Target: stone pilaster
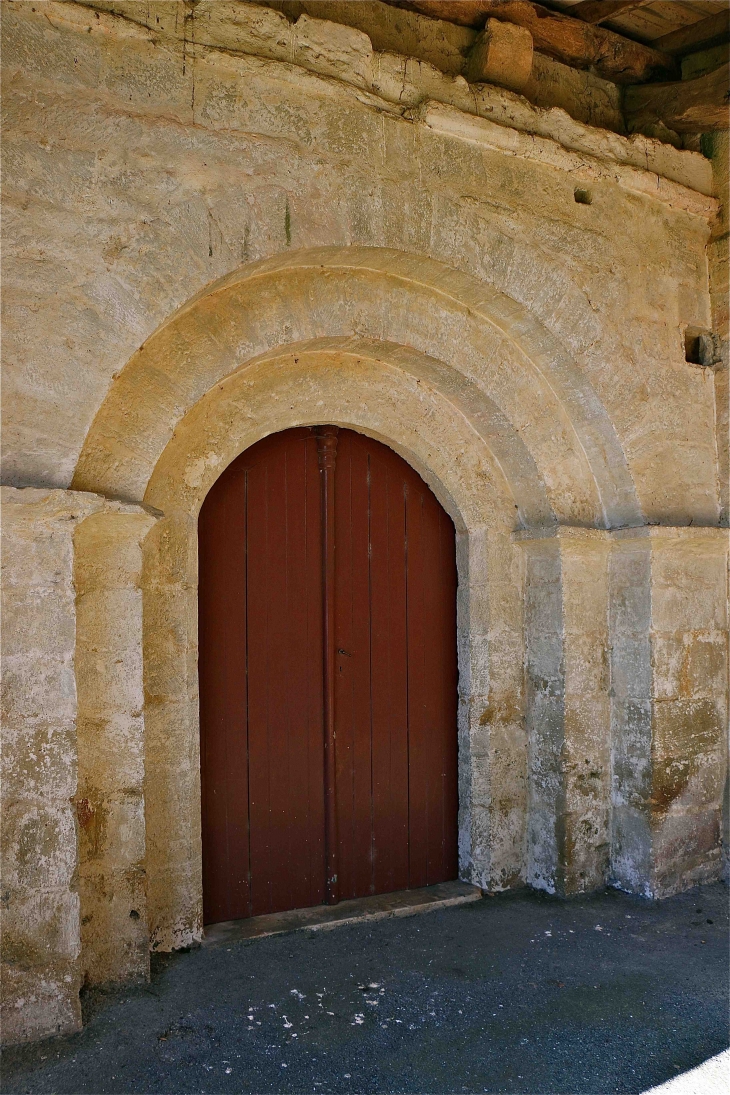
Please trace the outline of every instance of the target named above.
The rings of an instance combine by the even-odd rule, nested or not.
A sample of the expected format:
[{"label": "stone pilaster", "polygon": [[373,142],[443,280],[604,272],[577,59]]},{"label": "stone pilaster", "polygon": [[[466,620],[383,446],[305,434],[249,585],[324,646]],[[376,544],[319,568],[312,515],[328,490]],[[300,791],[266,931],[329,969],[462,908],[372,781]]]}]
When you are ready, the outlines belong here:
[{"label": "stone pilaster", "polygon": [[457,537],[457,555],[459,562],[459,736],[460,874],[489,891],[504,890],[524,882],[524,842],[527,801],[527,754],[524,709],[522,578],[524,559],[515,551],[507,528],[479,528]]},{"label": "stone pilaster", "polygon": [[727,764],[727,530],[714,528],[672,528],[655,526],[614,532],[610,569],[610,601],[613,761],[611,875],[616,884],[631,891],[658,898],[718,877],[721,869],[721,804]]},{"label": "stone pilaster", "polygon": [[[2,858],[3,1042],[14,1042],[72,1031],[81,1027],[79,990],[83,977],[79,882],[78,753],[85,726],[79,727],[79,707],[86,703],[86,683],[77,693],[78,639],[88,643],[86,679],[98,693],[110,682],[121,663],[106,665],[107,653],[91,634],[84,635],[84,606],[79,630],[75,578],[76,535],[92,521],[150,521],[140,507],[111,502],[97,495],[75,491],[2,487],[3,565],[2,582],[3,648],[2,744],[3,748],[2,809]],[[105,763],[124,767],[123,738],[112,742],[99,736]],[[129,621],[116,616],[117,606],[106,602],[107,628],[124,628]],[[108,649],[111,659],[120,656],[118,647]],[[113,839],[123,841],[126,835],[120,831]]]},{"label": "stone pilaster", "polygon": [[601,530],[560,527],[539,533],[528,531],[514,535],[526,552],[525,601],[527,718],[528,722],[530,799],[528,824],[527,881],[536,887],[565,894],[583,892],[603,885],[607,876],[609,856],[610,723],[607,666],[608,626],[607,583],[610,536]]},{"label": "stone pilaster", "polygon": [[3,775],[2,782],[2,872],[3,1042],[13,1042],[76,1030],[82,1025],[79,998],[79,901],[75,886],[77,859],[74,812],[70,801],[76,787],[76,695],[74,675],[75,618],[72,535],[78,521],[94,510],[89,496],[62,491],[2,488],[3,683],[2,712]]},{"label": "stone pilaster", "polygon": [[146,906],[144,777],[145,773],[144,708],[142,644],[141,542],[155,520],[145,511],[128,512],[103,512],[92,515],[79,525],[74,538],[75,557],[78,717],[78,786],[75,798],[79,836],[79,886],[81,905],[81,963],[85,979],[91,983],[146,978],[149,974],[149,941]]},{"label": "stone pilaster", "polygon": [[151,949],[168,952],[192,944],[202,937],[202,868],[197,650],[197,525],[190,515],[177,512],[164,516],[147,537],[143,551],[145,735],[146,782],[145,807],[147,842],[147,894]]}]

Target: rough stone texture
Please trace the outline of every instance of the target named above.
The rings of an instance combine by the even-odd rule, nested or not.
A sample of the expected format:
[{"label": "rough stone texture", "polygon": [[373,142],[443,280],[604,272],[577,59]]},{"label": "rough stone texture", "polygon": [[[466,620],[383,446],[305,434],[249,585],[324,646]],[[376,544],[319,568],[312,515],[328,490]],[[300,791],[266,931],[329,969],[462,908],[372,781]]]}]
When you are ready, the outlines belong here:
[{"label": "rough stone texture", "polygon": [[[553,166],[515,156],[514,150],[476,148],[376,107],[354,86],[286,64],[207,49],[193,57],[132,22],[71,4],[45,4],[42,13],[12,1],[3,7],[5,80],[11,90],[5,140],[11,174],[6,180],[6,207],[15,245],[5,248],[6,347],[17,367],[5,380],[6,473],[13,481],[68,485],[86,432],[110,383],[139,345],[190,296],[242,263],[290,249],[359,243],[431,255],[503,290],[523,305],[576,360],[613,420],[636,476],[670,460],[673,496],[650,487],[644,511],[663,520],[716,520],[717,494],[712,395],[698,371],[685,368],[680,323],[709,327],[704,217],[683,214],[646,194],[626,192],[606,175],[594,182],[592,207],[574,202],[573,162]],[[686,405],[694,406],[693,460],[681,458]],[[676,162],[694,171],[701,155],[671,150]],[[616,141],[629,156],[632,143],[609,133],[603,153]],[[269,18],[284,19],[277,12],[255,8]],[[32,274],[19,274],[33,254]]]},{"label": "rough stone texture", "polygon": [[[261,5],[227,3],[223,9],[217,0],[199,4],[183,26],[174,3],[157,3],[153,14],[134,0],[87,0],[91,7],[118,13],[161,34],[187,38],[191,43],[216,45],[270,56],[289,61],[295,49],[290,43],[323,27],[317,47],[298,50],[298,63],[321,63],[338,40],[359,61],[350,72],[341,64],[337,76],[379,82],[384,76],[386,88],[392,78],[400,81],[391,87],[394,102],[410,102],[415,88],[424,80],[447,96],[458,95],[463,109],[474,109],[474,89],[467,88],[465,78],[523,90],[531,102],[544,109],[559,108],[573,119],[619,133],[625,132],[619,87],[589,72],[572,69],[543,54],[533,54],[531,35],[525,29],[501,23],[507,35],[519,30],[524,58],[528,39],[530,64],[523,64],[518,82],[511,72],[503,82],[501,64],[496,71],[473,71],[471,55],[479,36],[476,31],[371,0],[278,0]],[[264,6],[285,13],[292,26],[281,19],[275,21],[256,8]],[[347,37],[346,27],[362,33]],[[367,35],[374,55],[364,41]]]},{"label": "rough stone texture", "polygon": [[658,896],[717,875],[720,856],[720,797],[726,762],[727,532],[722,530],[722,372],[685,361],[684,331],[722,327],[722,227],[714,226],[721,175],[702,154],[599,130],[517,95],[378,48],[361,28],[243,3],[36,3],[8,0],[2,5],[6,240],[3,253],[5,474],[20,490],[9,493],[5,519],[6,779],[4,894],[10,967],[5,1036],[17,1041],[77,1025],[79,981],[146,976],[148,946],[165,951],[193,943],[202,933],[197,680],[197,513],[214,480],[241,451],[272,431],[327,421],[361,430],[391,445],[424,477],[455,521],[458,543],[460,861],[462,876],[494,891],[522,883],[573,893],[611,881]]},{"label": "rough stone texture", "polygon": [[155,521],[148,513],[96,513],[78,527],[74,543],[75,565],[77,649],[76,653],[78,782],[75,800],[79,839],[79,889],[81,912],[81,965],[85,982],[93,983],[149,977],[149,944],[146,903],[146,863],[144,782],[145,768],[142,653],[141,541]]},{"label": "rough stone texture", "polygon": [[515,538],[528,555],[525,589],[526,638],[526,708],[530,749],[530,783],[527,879],[534,887],[565,895],[595,889],[606,883],[608,872],[610,835],[609,828],[610,734],[608,692],[608,559],[611,535],[597,530],[564,527],[536,536],[531,532],[516,533]]},{"label": "rough stone texture", "polygon": [[138,507],[121,507],[89,493],[2,487],[3,778],[2,782],[3,1040],[14,1041],[75,1029],[80,1025],[79,989],[83,971],[80,959],[80,926],[76,808],[79,742],[78,704],[75,671],[78,665],[76,593],[74,582],[74,540],[87,521],[107,520],[106,513],[113,512],[115,520],[141,520],[139,516],[118,517],[117,511],[138,511]]},{"label": "rough stone texture", "polygon": [[712,329],[717,342],[715,349],[715,388],[718,454],[720,476],[721,524],[727,527],[730,522],[730,335],[728,286],[730,282],[730,224],[728,213],[730,206],[730,134],[719,132],[706,139],[711,145],[715,194],[720,200],[720,210],[713,224],[708,253],[712,315]]},{"label": "rough stone texture", "polygon": [[466,73],[469,82],[485,82],[519,91],[523,89],[531,76],[533,65],[533,46],[531,34],[523,28],[494,19],[488,19],[470,52]]},{"label": "rough stone texture", "polygon": [[617,531],[611,559],[611,668],[613,767],[612,878],[623,888],[655,897],[665,896],[687,885],[718,877],[721,869],[721,813],[727,766],[727,561],[728,535],[726,529],[654,528]]}]

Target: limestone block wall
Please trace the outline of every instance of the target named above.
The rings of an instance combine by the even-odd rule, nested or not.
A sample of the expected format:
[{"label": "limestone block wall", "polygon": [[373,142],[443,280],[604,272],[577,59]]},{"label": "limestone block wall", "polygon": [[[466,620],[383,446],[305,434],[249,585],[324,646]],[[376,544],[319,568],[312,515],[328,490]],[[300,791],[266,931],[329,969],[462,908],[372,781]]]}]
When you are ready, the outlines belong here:
[{"label": "limestone block wall", "polygon": [[617,531],[610,564],[610,599],[613,763],[612,876],[623,888],[655,897],[665,896],[687,885],[719,876],[722,854],[721,832],[723,795],[727,769],[728,590],[727,567],[728,530],[651,528]]},{"label": "limestone block wall", "polygon": [[[118,656],[141,627],[141,606],[116,621],[116,641],[100,649],[99,636],[111,625],[109,595],[106,605],[92,609],[83,593],[77,605],[75,537],[86,538],[85,523],[133,523],[137,540],[151,517],[138,507],[119,505],[85,492],[3,487],[2,492],[3,777],[2,782],[2,920],[3,1040],[15,1041],[77,1029],[80,1023],[79,991],[89,957],[86,949],[82,961],[83,917],[90,915],[81,876],[85,857],[82,834],[94,817],[87,792],[80,797],[85,766],[124,768],[124,751],[115,740],[112,757],[104,755],[101,728],[115,703],[106,690],[99,708],[99,726],[89,725],[84,697],[101,688],[104,673],[118,671]],[[126,830],[110,824],[96,830],[96,841],[112,856],[122,843],[121,857],[128,855]],[[104,560],[97,557],[99,591],[110,576]],[[85,553],[87,571],[94,553]],[[94,617],[96,637],[87,628]],[[138,701],[136,719],[142,722]]]},{"label": "limestone block wall", "polygon": [[3,601],[3,759],[2,804],[3,855],[2,870],[4,1037],[11,1039],[76,1029],[80,1021],[79,986],[79,902],[75,882],[77,859],[73,799],[77,779],[75,652],[75,592],[73,584],[73,531],[94,507],[87,495],[71,496],[61,491],[3,489],[2,553]]},{"label": "limestone block wall", "polygon": [[602,531],[564,527],[550,530],[517,532],[515,538],[527,555],[525,594],[526,644],[526,710],[530,747],[530,798],[526,876],[528,883],[551,892],[574,893],[597,889],[608,881],[610,853],[610,815],[609,790],[611,774],[608,651],[608,562],[611,546],[610,535]]},{"label": "limestone block wall", "polygon": [[508,92],[379,48],[361,29],[230,0],[195,5],[195,36],[175,3],[5,1],[1,7],[4,96],[4,476],[4,687],[3,866],[6,1038],[38,1037],[78,1026],[81,982],[145,977],[150,950],[192,944],[202,932],[197,688],[196,515],[212,482],[241,451],[272,431],[330,420],[390,443],[425,478],[454,520],[458,539],[460,871],[491,891],[524,883],[573,894],[608,882],[658,897],[719,874],[721,793],[727,765],[727,553],[723,373],[685,361],[685,330],[721,327],[719,173],[703,155],[595,128]]},{"label": "limestone block wall", "polygon": [[[13,245],[5,248],[6,348],[15,367],[6,376],[5,467],[10,482],[68,486],[89,427],[114,377],[157,327],[215,279],[256,260],[312,247],[366,245],[429,256],[507,293],[534,316],[582,370],[620,437],[645,517],[662,521],[716,521],[718,508],[714,396],[699,370],[685,368],[683,326],[710,327],[705,245],[716,206],[710,161],[643,138],[634,140],[582,125],[558,111],[542,111],[515,94],[481,85],[476,97],[464,80],[411,64],[404,94],[402,57],[386,81],[383,66],[393,54],[374,54],[361,31],[304,17],[293,25],[277,12],[253,4],[215,3],[194,44],[134,21],[122,3],[118,15],[79,4],[9,0],[3,6],[4,78],[10,90],[4,140],[13,172],[6,178],[5,205],[14,220]],[[574,191],[591,188],[591,206],[575,202]],[[692,406],[693,435],[685,436],[686,407]]]},{"label": "limestone block wall", "polygon": [[81,523],[74,538],[74,582],[76,590],[76,649],[78,784],[75,795],[79,843],[79,891],[81,922],[81,966],[85,980],[94,983],[147,977],[149,973],[149,938],[146,912],[145,769],[144,697],[142,655],[142,553],[140,545],[155,518],[144,512],[101,512]]}]

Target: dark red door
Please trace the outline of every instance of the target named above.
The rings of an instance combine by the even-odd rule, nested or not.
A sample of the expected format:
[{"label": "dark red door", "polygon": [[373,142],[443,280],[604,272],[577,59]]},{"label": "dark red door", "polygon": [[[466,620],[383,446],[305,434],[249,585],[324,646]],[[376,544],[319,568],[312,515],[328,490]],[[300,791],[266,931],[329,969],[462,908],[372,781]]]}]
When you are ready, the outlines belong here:
[{"label": "dark red door", "polygon": [[[422,479],[388,447],[347,429],[338,432],[334,472],[319,469],[317,435],[306,428],[267,437],[235,460],[212,488],[200,512],[200,686],[204,913],[206,923],[317,904],[336,895],[341,899],[431,884],[457,877],[456,579],[454,526]],[[326,715],[325,692],[331,674],[334,717],[334,765],[325,766]],[[328,598],[333,607],[330,660],[325,657],[323,621]],[[322,484],[327,473],[335,502],[323,519]],[[324,542],[334,545],[334,568],[323,572]],[[326,884],[327,852],[337,874],[334,888]],[[335,823],[325,825],[327,801]]]}]

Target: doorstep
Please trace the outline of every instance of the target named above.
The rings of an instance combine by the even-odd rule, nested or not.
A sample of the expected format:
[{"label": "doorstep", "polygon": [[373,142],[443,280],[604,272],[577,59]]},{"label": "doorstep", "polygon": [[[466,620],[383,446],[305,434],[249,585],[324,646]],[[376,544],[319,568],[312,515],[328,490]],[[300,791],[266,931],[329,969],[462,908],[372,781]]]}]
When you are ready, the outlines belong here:
[{"label": "doorstep", "polygon": [[479,887],[460,881],[453,881],[422,888],[347,900],[333,906],[325,905],[264,915],[211,925],[205,929],[202,947],[216,946],[281,933],[302,930],[327,930],[337,926],[418,914],[478,901],[483,896]]}]

